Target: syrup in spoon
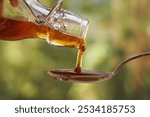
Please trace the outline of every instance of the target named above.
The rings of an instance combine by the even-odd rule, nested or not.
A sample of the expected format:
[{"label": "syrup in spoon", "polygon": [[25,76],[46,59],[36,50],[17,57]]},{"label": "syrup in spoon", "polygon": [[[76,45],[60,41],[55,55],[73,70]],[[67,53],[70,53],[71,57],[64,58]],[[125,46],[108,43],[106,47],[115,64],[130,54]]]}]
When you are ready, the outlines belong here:
[{"label": "syrup in spoon", "polygon": [[77,82],[88,83],[97,82],[101,82],[105,80],[107,80],[111,78],[116,75],[125,64],[131,61],[142,57],[149,56],[150,54],[150,52],[147,52],[143,53],[133,56],[129,58],[128,58],[118,65],[113,72],[100,72],[90,71],[86,71],[84,70],[78,73],[76,72],[72,69],[62,69],[49,71],[48,74],[52,77],[53,77],[57,80],[62,80],[72,82]]}]

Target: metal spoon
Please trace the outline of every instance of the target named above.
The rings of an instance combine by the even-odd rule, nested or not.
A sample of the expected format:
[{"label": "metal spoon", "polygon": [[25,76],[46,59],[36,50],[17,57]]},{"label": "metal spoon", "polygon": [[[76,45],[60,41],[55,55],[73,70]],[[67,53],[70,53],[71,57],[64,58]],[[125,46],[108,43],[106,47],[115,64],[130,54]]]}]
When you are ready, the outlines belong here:
[{"label": "metal spoon", "polygon": [[122,62],[117,66],[113,72],[103,72],[87,71],[83,70],[82,72],[78,73],[74,72],[74,70],[72,69],[62,69],[49,71],[48,73],[52,78],[53,76],[56,80],[60,80],[63,81],[61,80],[72,82],[77,82],[88,83],[97,82],[101,82],[105,80],[107,80],[111,78],[117,74],[118,72],[119,74],[120,69],[127,63],[138,58],[144,57],[150,55],[150,52],[144,52],[146,53],[142,53],[131,57],[129,58],[128,58]]}]

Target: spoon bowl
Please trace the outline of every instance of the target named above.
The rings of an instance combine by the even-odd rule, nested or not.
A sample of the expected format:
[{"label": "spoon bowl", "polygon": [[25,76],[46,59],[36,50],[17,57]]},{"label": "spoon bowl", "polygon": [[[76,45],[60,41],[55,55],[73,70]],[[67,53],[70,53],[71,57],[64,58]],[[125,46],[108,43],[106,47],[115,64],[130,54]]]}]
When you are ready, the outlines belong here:
[{"label": "spoon bowl", "polygon": [[99,82],[110,79],[114,74],[113,72],[99,72],[91,71],[83,70],[83,71],[79,73],[73,71],[75,70],[71,69],[60,69],[58,70],[53,70],[48,72],[48,74],[57,80],[59,80],[73,82],[89,83],[94,82]]}]

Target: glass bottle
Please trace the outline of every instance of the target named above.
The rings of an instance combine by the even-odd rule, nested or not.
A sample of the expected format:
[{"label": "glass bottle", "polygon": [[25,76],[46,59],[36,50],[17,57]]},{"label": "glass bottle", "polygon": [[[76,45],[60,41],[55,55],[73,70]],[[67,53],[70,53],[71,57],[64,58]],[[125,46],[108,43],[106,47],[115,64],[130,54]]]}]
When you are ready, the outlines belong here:
[{"label": "glass bottle", "polygon": [[56,46],[61,46],[76,47],[77,40],[83,40],[85,37],[87,32],[88,26],[88,20],[77,15],[69,11],[65,10],[61,8],[62,0],[59,0],[55,7],[52,8],[54,9],[50,9],[39,2],[40,1],[34,0],[23,0],[19,2],[20,6],[17,6],[22,10],[27,11],[22,13],[25,15],[28,14],[29,18],[22,18],[20,14],[20,16],[16,15],[15,11],[16,8],[13,8],[14,10],[12,13],[6,13],[9,11],[7,6],[9,1],[8,0],[4,0],[3,6],[4,10],[3,12],[4,12],[2,16],[0,16],[0,39],[14,41],[14,40],[18,40],[32,38],[38,38],[45,39],[51,44],[58,45]]},{"label": "glass bottle", "polygon": [[[19,6],[22,9],[18,11],[21,12],[22,16],[26,16],[26,13],[31,15],[25,18],[20,17],[17,13],[13,13],[15,8],[13,8],[11,13],[6,13],[9,11],[7,6],[5,5],[8,5],[8,0],[2,0],[3,3],[4,4],[0,6],[2,12],[2,6],[4,10],[3,11],[0,16],[0,40],[7,40],[12,41],[26,39],[32,38],[37,39],[37,38],[42,39],[46,39],[49,44],[57,46],[78,48],[79,49],[77,59],[76,65],[75,72],[81,72],[82,60],[85,49],[86,44],[85,43],[85,39],[87,32],[89,23],[87,19],[75,14],[72,12],[62,9],[61,7],[63,0],[58,0],[57,4],[51,9],[47,7],[42,4],[37,0],[20,0]],[[25,13],[21,11],[23,11],[24,9]],[[4,3],[7,2],[7,4]]]}]

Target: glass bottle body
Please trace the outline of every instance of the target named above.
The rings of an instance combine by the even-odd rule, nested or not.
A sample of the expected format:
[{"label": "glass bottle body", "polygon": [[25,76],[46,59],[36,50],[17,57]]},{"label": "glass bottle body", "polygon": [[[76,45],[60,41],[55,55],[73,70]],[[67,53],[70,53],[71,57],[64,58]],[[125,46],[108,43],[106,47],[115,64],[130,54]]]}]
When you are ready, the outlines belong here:
[{"label": "glass bottle body", "polygon": [[[20,18],[8,18],[4,15],[3,17],[1,14],[0,19],[0,39],[3,40],[7,40],[12,41],[25,39],[32,38],[36,39],[38,38],[42,39],[46,39],[48,43],[56,46],[65,47],[70,47],[77,48],[79,49],[78,54],[76,66],[75,71],[80,73],[82,64],[83,53],[85,50],[85,45],[86,47],[85,40],[84,41],[87,32],[88,26],[88,20],[84,19],[79,16],[74,14],[74,13],[61,9],[58,11],[52,13],[54,14],[51,14],[51,17],[45,18],[44,23],[39,25],[38,26],[35,22],[31,22],[30,20],[23,21],[25,20],[20,20]],[[34,5],[34,9],[38,15],[38,17],[44,17],[48,14],[43,13],[43,11],[48,11],[45,13],[49,13],[51,11],[45,7],[41,5],[39,6],[46,10],[40,11],[39,7],[35,7]],[[36,2],[38,2],[35,0],[31,0]]]},{"label": "glass bottle body", "polygon": [[80,43],[84,43],[84,40],[82,38],[78,38],[74,36],[68,35],[53,29],[45,25],[41,25],[39,26],[32,22],[23,21],[15,20],[3,17],[0,17],[0,36],[1,40],[6,40],[13,41],[23,39],[33,38],[37,39],[37,38],[50,40],[52,44],[56,46],[74,47],[79,47]]}]

